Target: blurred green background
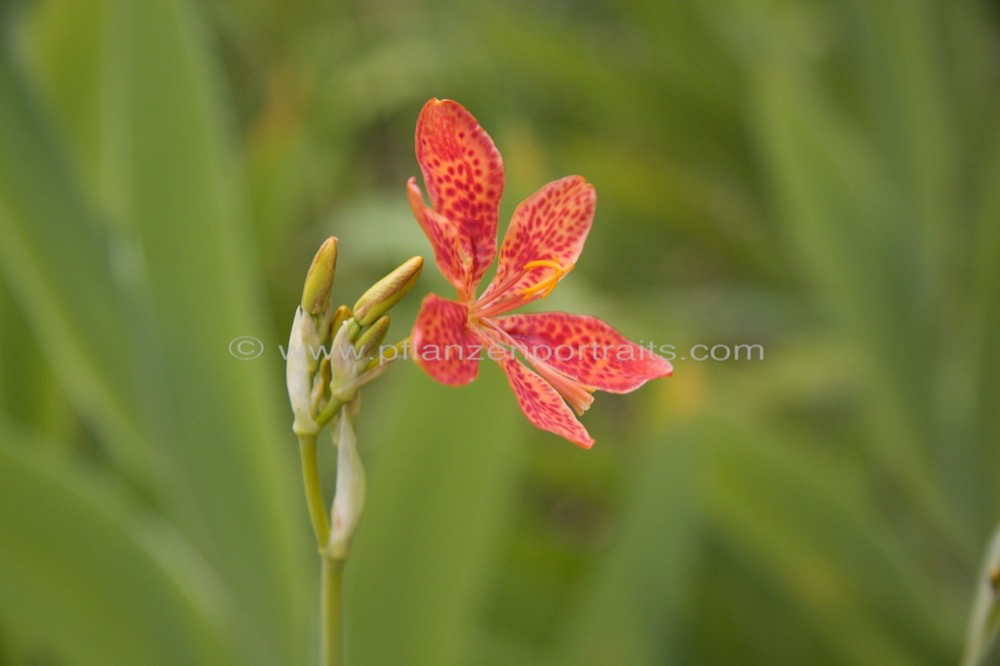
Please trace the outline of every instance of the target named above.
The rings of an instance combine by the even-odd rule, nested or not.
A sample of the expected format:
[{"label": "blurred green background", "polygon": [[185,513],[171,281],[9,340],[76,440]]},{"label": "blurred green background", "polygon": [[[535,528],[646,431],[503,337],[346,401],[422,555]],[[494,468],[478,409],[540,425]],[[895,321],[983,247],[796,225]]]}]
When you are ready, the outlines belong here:
[{"label": "blurred green background", "polygon": [[[407,257],[431,252],[405,202],[404,179],[417,173],[412,134],[420,107],[431,96],[459,99],[492,134],[508,166],[502,225],[518,202],[547,181],[578,172],[597,186],[598,217],[578,267],[544,306],[600,316],[634,339],[676,346],[675,374],[628,396],[601,395],[584,420],[598,444],[588,453],[528,425],[497,367],[463,390],[437,386],[414,365],[399,365],[366,391],[358,432],[369,475],[369,503],[346,574],[347,653],[350,664],[956,664],[989,535],[1000,516],[1000,166],[997,9],[995,3],[941,0],[499,1],[23,0],[0,4],[0,664],[299,664],[316,662],[317,566],[300,484],[280,353],[311,255],[328,234],[341,238],[335,301],[352,303],[365,287]],[[683,357],[693,344],[763,344],[763,361],[696,362]],[[414,293],[396,310],[393,337],[404,338],[424,293],[452,294],[430,264]],[[266,354],[250,362],[231,357],[228,342],[241,334],[262,339]]]}]

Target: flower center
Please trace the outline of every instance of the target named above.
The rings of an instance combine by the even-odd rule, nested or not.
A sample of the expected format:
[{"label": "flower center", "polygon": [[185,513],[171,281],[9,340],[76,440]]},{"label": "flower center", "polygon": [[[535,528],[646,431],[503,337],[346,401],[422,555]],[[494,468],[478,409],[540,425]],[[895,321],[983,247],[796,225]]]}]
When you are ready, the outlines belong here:
[{"label": "flower center", "polygon": [[[541,259],[529,261],[522,266],[521,271],[511,275],[495,288],[490,288],[486,295],[470,306],[470,320],[496,316],[517,308],[529,302],[548,296],[562,278],[574,268],[574,264],[563,264],[553,256],[551,259]],[[542,278],[538,282],[518,290],[513,289],[530,272],[537,269],[542,270],[551,270],[550,274]]]}]

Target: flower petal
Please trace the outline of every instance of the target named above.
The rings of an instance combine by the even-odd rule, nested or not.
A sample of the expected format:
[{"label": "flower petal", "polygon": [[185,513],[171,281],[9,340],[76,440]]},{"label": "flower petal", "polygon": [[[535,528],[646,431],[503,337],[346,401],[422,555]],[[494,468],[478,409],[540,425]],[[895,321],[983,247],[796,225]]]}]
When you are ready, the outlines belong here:
[{"label": "flower petal", "polygon": [[637,389],[648,380],[672,374],[672,364],[653,352],[630,341],[608,324],[594,317],[553,312],[547,313],[513,315],[496,319],[496,323],[520,345],[522,352],[530,362],[537,360],[550,366],[581,383],[607,392],[624,393]]},{"label": "flower petal", "polygon": [[529,267],[532,262],[552,262],[568,270],[578,259],[592,224],[596,203],[596,195],[593,187],[580,176],[569,176],[546,185],[518,206],[502,243],[497,273],[482,298],[492,294],[523,292],[564,274],[553,275],[553,268],[543,266]]},{"label": "flower petal", "polygon": [[435,380],[448,385],[464,385],[474,380],[478,373],[478,362],[482,345],[467,325],[468,310],[465,305],[430,294],[422,302],[412,333],[414,360]]},{"label": "flower petal", "polygon": [[432,99],[424,107],[418,119],[416,131],[416,156],[421,168],[433,210],[456,225],[461,245],[471,260],[464,275],[467,293],[474,293],[476,285],[496,256],[498,207],[504,186],[504,172],[502,159],[488,134],[479,125],[475,118],[461,105],[454,101]]},{"label": "flower petal", "polygon": [[557,392],[550,384],[513,357],[507,357],[499,362],[507,376],[511,387],[523,412],[530,422],[539,428],[556,434],[588,450],[595,443],[589,434]]},{"label": "flower petal", "polygon": [[468,295],[467,290],[469,286],[467,278],[471,271],[472,260],[470,254],[462,246],[457,225],[447,218],[435,212],[424,204],[422,192],[412,176],[407,183],[408,198],[413,213],[432,246],[439,271],[460,293],[460,299],[465,300]]}]

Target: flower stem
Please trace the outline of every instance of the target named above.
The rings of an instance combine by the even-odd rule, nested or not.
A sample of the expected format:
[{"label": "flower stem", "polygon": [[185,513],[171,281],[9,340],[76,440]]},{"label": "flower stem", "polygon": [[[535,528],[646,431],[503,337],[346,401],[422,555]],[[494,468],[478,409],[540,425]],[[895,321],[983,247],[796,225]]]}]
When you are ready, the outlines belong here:
[{"label": "flower stem", "polygon": [[330,401],[316,417],[315,422],[319,428],[321,428],[331,421],[338,413],[344,403],[340,400],[334,397],[331,397]]},{"label": "flower stem", "polygon": [[324,555],[322,570],[322,602],[321,612],[322,634],[322,666],[341,666],[343,662],[342,621],[342,576],[345,560]]},{"label": "flower stem", "polygon": [[321,550],[326,547],[329,539],[330,527],[324,500],[319,474],[317,452],[317,436],[313,435],[303,435],[299,437],[301,462],[307,505],[317,546]]},{"label": "flower stem", "polygon": [[330,524],[324,501],[318,468],[317,445],[317,435],[304,435],[299,438],[302,470],[307,504],[314,534],[322,562],[321,579],[321,665],[326,666],[341,666],[343,662],[342,631],[342,574],[345,560],[333,557],[327,549],[330,537]]}]

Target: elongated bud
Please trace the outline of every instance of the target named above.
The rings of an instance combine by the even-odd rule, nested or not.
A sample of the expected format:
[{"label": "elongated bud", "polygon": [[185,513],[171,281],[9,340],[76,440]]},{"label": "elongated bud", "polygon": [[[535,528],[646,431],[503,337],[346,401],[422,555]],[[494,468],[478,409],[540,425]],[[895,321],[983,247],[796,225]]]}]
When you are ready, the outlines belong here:
[{"label": "elongated bud", "polygon": [[310,267],[305,280],[301,304],[303,309],[311,315],[318,316],[329,307],[329,295],[334,281],[337,255],[337,237],[329,237],[321,246],[317,252]]},{"label": "elongated bud", "polygon": [[302,308],[298,308],[290,333],[286,363],[286,379],[288,394],[294,417],[293,431],[298,435],[313,434],[319,430],[312,416],[312,376],[315,368],[311,366],[310,343],[316,336],[312,319]]},{"label": "elongated bud", "polygon": [[357,448],[357,442],[348,405],[341,408],[336,438],[338,447],[336,489],[331,512],[331,525],[330,538],[327,548],[328,554],[336,559],[347,559],[351,541],[365,506],[366,484],[365,472]]},{"label": "elongated bud", "polygon": [[362,328],[369,326],[402,299],[413,287],[422,269],[423,257],[415,256],[405,262],[370,288],[357,302],[353,308],[354,316]]},{"label": "elongated bud", "polygon": [[346,320],[347,337],[352,343],[357,341],[362,329],[361,325],[358,323],[356,319],[352,317]]},{"label": "elongated bud", "polygon": [[[355,344],[355,348],[358,352],[359,359],[367,360],[376,352],[388,333],[390,322],[390,315],[386,314],[381,317],[377,320],[366,330],[362,333]],[[367,364],[359,364],[361,369],[364,369]]]},{"label": "elongated bud", "polygon": [[347,403],[354,399],[358,386],[356,381],[358,364],[361,362],[360,355],[355,348],[351,339],[352,324],[356,324],[353,319],[347,319],[334,333],[330,351],[330,369],[331,373],[330,384],[331,395],[342,402]]},{"label": "elongated bud", "polygon": [[344,322],[352,316],[351,310],[345,305],[340,305],[334,312],[332,319],[331,327],[332,335],[336,336],[336,333]]},{"label": "elongated bud", "polygon": [[313,376],[312,382],[311,405],[314,414],[318,414],[322,406],[323,400],[327,394],[331,377],[331,365],[329,356],[327,355],[321,361]]}]

